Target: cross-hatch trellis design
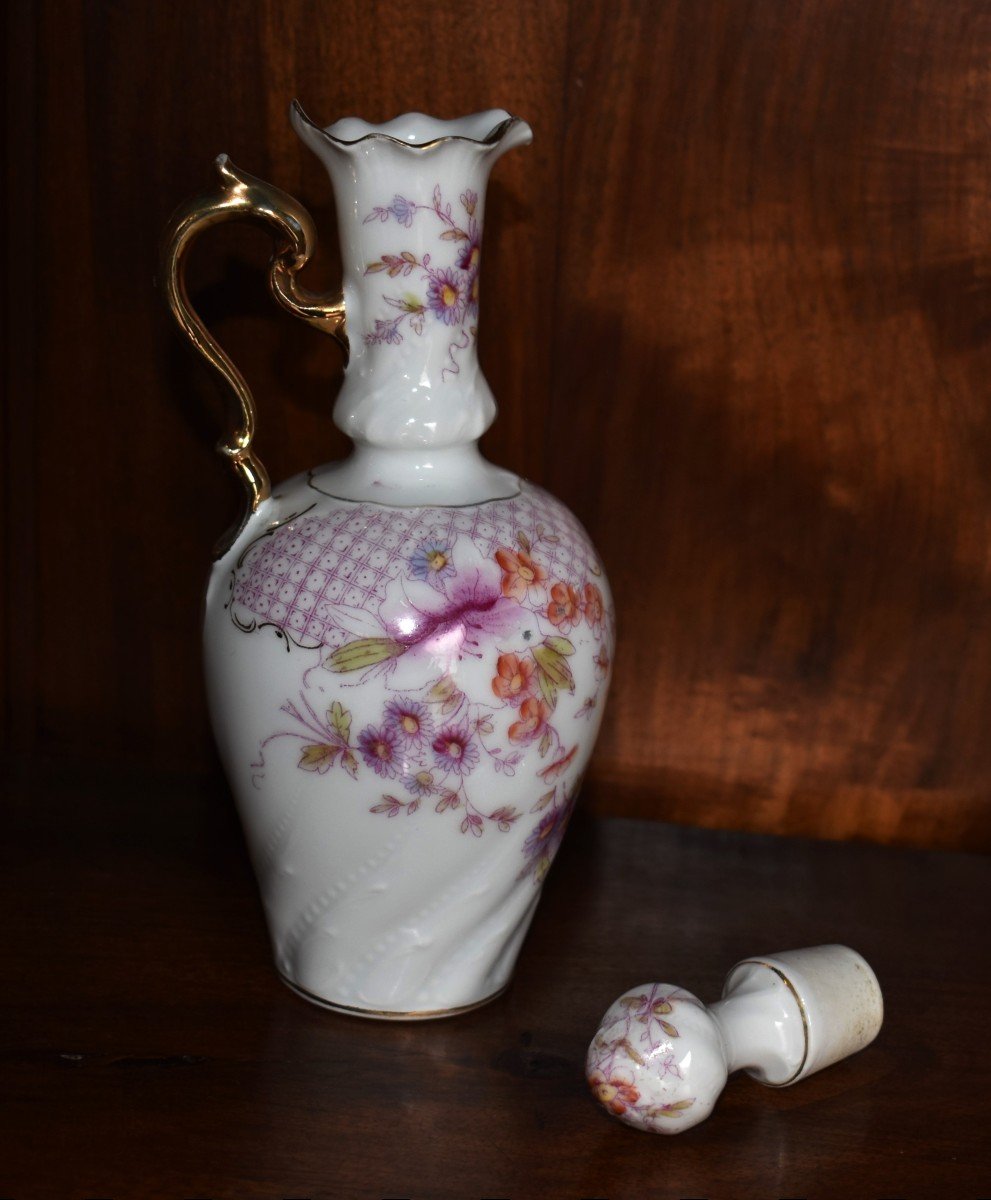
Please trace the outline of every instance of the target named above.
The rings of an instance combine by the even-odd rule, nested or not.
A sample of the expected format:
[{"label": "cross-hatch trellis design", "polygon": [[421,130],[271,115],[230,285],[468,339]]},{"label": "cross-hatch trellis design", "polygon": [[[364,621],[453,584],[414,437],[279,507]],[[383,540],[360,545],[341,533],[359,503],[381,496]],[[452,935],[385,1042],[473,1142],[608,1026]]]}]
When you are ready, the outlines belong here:
[{"label": "cross-hatch trellis design", "polygon": [[576,586],[599,571],[586,552],[586,539],[578,522],[540,489],[532,488],[512,498],[467,507],[396,509],[370,504],[334,505],[325,515],[312,511],[288,523],[250,549],[234,576],[233,602],[260,620],[287,630],[296,638],[336,647],[343,635],[334,622],[334,610],[339,606],[376,612],[390,581],[408,574],[410,557],[424,544],[450,545],[459,536],[468,536],[485,557],[492,557],[500,547],[514,548],[518,531],[543,530],[537,549],[550,578]]}]

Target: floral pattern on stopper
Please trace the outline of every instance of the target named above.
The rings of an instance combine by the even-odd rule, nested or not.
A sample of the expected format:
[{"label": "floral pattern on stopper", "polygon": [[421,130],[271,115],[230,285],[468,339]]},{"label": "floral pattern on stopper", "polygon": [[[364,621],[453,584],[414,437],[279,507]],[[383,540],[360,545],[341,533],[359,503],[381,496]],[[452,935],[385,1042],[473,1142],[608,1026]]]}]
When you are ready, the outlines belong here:
[{"label": "floral pattern on stopper", "polygon": [[[646,990],[622,997],[610,1008],[603,1025],[609,1035],[597,1034],[590,1047],[586,1063],[587,1082],[595,1098],[612,1114],[643,1128],[658,1129],[681,1118],[695,1103],[695,1097],[684,1096],[685,1079],[675,1043],[681,1036],[674,1020],[679,1006],[704,1007],[694,996],[664,984],[653,984]],[[654,1096],[647,1096],[640,1079],[649,1062]],[[672,1100],[657,1099],[669,1090]]]},{"label": "floral pattern on stopper", "polygon": [[374,319],[373,329],[362,336],[366,345],[400,345],[407,334],[422,336],[428,323],[436,322],[456,332],[448,344],[448,365],[441,371],[442,379],[460,372],[456,354],[471,344],[477,336],[481,231],[476,214],[479,200],[478,193],[467,188],[460,194],[458,211],[444,198],[439,183],[434,187],[430,204],[423,204],[397,193],[389,205],[376,206],[363,218],[363,224],[394,221],[409,230],[422,213],[429,213],[439,224],[436,249],[419,255],[407,248],[396,254],[384,254],[365,266],[365,275],[384,273],[391,279],[413,279],[418,289],[383,296],[384,304],[394,312]]},{"label": "floral pattern on stopper", "polygon": [[[275,588],[262,581],[257,591],[248,585],[263,565],[288,565],[286,550],[309,562],[323,583],[324,602],[312,596],[306,606],[321,613],[318,641],[309,645],[290,637],[288,643],[314,652],[315,662],[302,673],[299,693],[281,705],[284,722],[263,740],[254,769],[257,782],[265,775],[265,756],[274,744],[297,743],[296,768],[315,775],[333,774],[382,785],[369,811],[383,818],[411,817],[424,810],[456,821],[461,834],[480,839],[488,829],[505,835],[522,822],[520,879],[542,881],[564,837],[580,781],[578,725],[595,710],[608,679],[613,619],[597,580],[602,576],[583,536],[539,519],[542,493],[530,503],[500,502],[503,512],[487,511],[485,525],[460,532],[451,526],[458,510],[425,510],[426,535],[403,541],[385,531],[377,559],[381,581],[359,604],[345,603],[338,582],[302,532],[323,538],[317,518],[298,523],[274,550],[263,536],[243,557],[231,583],[232,618],[247,632],[273,610],[255,598]],[[524,755],[533,755],[537,785],[526,804],[483,804],[475,784],[482,763],[508,779],[514,777]],[[357,726],[345,689],[374,675],[384,682],[381,704]],[[570,663],[577,651],[576,640],[593,663],[595,686],[562,718],[561,697],[575,695],[577,683]],[[376,512],[373,519],[388,529],[411,520],[401,514]],[[234,601],[255,603],[254,621],[247,623],[233,613]],[[463,662],[473,663],[475,685],[468,695],[458,669]],[[349,514],[366,539],[371,538],[357,506]],[[338,532],[331,545],[346,545],[347,536]],[[349,565],[342,577],[364,576]]]}]

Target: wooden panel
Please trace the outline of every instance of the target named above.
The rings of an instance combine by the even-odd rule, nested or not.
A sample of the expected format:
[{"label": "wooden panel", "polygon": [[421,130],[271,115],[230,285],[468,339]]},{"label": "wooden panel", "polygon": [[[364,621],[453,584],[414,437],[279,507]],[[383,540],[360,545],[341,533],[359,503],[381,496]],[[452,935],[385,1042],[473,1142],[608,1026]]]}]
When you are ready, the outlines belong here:
[{"label": "wooden panel", "polygon": [[[617,681],[598,770],[642,789],[630,807],[678,819],[825,834],[987,843],[991,640],[988,601],[989,488],[988,355],[988,157],[983,144],[991,81],[984,67],[991,37],[986,5],[918,3],[686,4],[618,3],[587,10],[573,41],[562,219],[554,424],[561,432],[549,484],[588,516],[613,578],[623,624]],[[587,456],[604,430],[609,440],[598,462]]]},{"label": "wooden panel", "polygon": [[[313,284],[334,279],[333,210],[326,181],[289,130],[285,108],[294,93],[320,121],[351,111],[377,119],[414,106],[449,115],[501,103],[532,120],[537,142],[500,163],[491,194],[482,332],[482,359],[503,409],[486,451],[561,495],[588,525],[610,569],[622,618],[614,692],[595,768],[602,808],[714,825],[952,845],[991,844],[991,631],[988,379],[991,279],[987,245],[991,12],[978,1],[642,0],[418,6],[359,0],[212,0],[192,6],[49,1],[9,9],[10,334],[5,457],[10,595],[5,624],[6,731],[19,756],[213,770],[197,661],[199,598],[211,544],[235,504],[235,488],[209,449],[223,422],[214,386],[172,334],[152,285],[158,233],[175,202],[206,184],[217,151],[301,196],[326,236]],[[345,449],[328,418],[340,371],[335,347],[275,310],[264,293],[265,237],[251,230],[218,232],[194,262],[195,296],[260,395],[262,455],[277,479]],[[21,298],[21,280],[37,283],[38,299]]]}]

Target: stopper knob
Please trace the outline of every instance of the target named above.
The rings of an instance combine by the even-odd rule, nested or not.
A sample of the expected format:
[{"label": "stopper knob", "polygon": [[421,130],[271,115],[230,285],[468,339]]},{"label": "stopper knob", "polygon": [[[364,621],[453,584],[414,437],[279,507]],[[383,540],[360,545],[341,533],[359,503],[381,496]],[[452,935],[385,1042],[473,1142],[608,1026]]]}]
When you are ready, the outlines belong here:
[{"label": "stopper knob", "polygon": [[595,1097],[612,1115],[637,1128],[668,1134],[684,1131],[708,1117],[731,1072],[742,1069],[769,1086],[787,1086],[864,1048],[876,1037],[883,1020],[883,1001],[876,976],[862,956],[846,946],[827,945],[743,960],[728,972],[721,999],[706,1007],[695,995],[667,983],[647,984],[627,992],[610,1007],[590,1045],[586,1062],[587,1079]]}]

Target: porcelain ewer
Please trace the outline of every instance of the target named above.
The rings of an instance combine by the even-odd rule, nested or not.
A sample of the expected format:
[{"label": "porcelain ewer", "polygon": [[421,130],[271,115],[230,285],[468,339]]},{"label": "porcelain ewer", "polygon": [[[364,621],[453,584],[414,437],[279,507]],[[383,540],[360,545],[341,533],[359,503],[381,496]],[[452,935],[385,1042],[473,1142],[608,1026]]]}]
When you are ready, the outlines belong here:
[{"label": "porcelain ewer", "polygon": [[[184,332],[235,392],[239,426],[220,451],[231,460],[248,493],[246,518],[219,548],[207,589],[204,640],[209,703],[217,744],[245,829],[265,908],[278,972],[295,991],[328,1007],[369,1016],[414,1018],[454,1014],[490,1000],[506,986],[568,820],[597,734],[610,673],[615,625],[610,594],[599,558],[574,515],[545,491],[482,459],[476,441],[494,419],[495,404],[475,354],[486,178],[500,154],[531,139],[528,125],[498,109],[450,122],[411,113],[377,127],[353,118],[319,129],[294,104],[292,125],[328,168],[337,204],[344,276],[341,296],[312,296],[296,278],[316,243],[311,217],[293,198],[219,160],[220,188],[178,210],[166,237],[164,275],[170,306]],[[277,235],[269,282],[280,304],[339,340],[349,356],[333,419],[355,442],[352,456],[291,478],[273,490],[253,447],[255,409],[248,386],[192,310],[182,279],[186,250],[202,228],[241,215],[266,221]]]}]

